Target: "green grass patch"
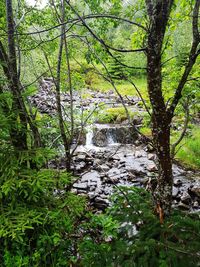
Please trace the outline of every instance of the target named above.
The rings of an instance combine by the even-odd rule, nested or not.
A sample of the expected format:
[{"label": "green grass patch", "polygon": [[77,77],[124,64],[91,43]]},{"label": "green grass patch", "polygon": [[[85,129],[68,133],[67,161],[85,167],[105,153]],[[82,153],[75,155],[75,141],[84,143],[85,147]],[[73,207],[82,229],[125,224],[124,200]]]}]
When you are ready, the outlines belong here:
[{"label": "green grass patch", "polygon": [[189,167],[200,169],[200,127],[197,127],[193,128],[191,135],[185,138],[182,143],[182,146],[178,152],[176,156],[180,161]]},{"label": "green grass patch", "polygon": [[[124,95],[123,96],[127,95],[128,96],[133,96],[137,95],[137,93],[134,87],[129,82],[125,81],[116,81],[115,85],[120,94]],[[95,90],[99,90],[102,92],[106,92],[110,90],[114,90],[114,89],[110,83],[104,80],[99,78],[98,80],[95,80],[95,82],[91,84],[91,88]],[[146,79],[144,78],[135,78],[133,81],[136,85],[145,99],[148,99],[147,92],[147,88]]]},{"label": "green grass patch", "polygon": [[[113,107],[115,108],[110,108],[101,110],[98,114],[97,117],[97,122],[100,123],[119,123],[127,119],[127,115],[125,110],[124,107]],[[133,119],[134,117],[135,116],[139,114],[137,112],[133,112],[130,108],[128,110],[130,118]]]}]

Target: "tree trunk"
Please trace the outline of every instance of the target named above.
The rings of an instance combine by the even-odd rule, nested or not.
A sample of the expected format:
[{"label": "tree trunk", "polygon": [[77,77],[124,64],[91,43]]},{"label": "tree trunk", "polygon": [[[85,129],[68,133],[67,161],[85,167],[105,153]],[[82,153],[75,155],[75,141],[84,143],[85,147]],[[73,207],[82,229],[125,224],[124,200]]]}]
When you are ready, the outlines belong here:
[{"label": "tree trunk", "polygon": [[164,98],[162,92],[162,70],[161,65],[162,47],[166,28],[172,4],[173,1],[154,1],[146,0],[147,9],[150,21],[150,27],[148,35],[147,54],[147,77],[148,91],[153,111],[152,113],[153,131],[152,129],[154,144],[156,151],[158,163],[158,171],[159,171],[157,187],[154,195],[158,212],[159,210],[160,220],[162,221],[164,215],[169,215],[171,207],[172,186],[173,182],[172,169],[172,164],[170,154],[170,122],[168,118]]}]

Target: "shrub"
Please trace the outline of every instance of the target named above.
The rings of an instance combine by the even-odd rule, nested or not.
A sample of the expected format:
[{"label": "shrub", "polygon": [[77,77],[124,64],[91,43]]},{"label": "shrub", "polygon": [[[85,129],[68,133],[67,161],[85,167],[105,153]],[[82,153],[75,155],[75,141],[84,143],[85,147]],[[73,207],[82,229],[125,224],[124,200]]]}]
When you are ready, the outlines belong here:
[{"label": "shrub", "polygon": [[[161,225],[158,219],[154,212],[151,196],[143,190],[136,188],[123,188],[124,194],[117,193],[113,198],[113,206],[107,212],[105,216],[109,216],[110,220],[110,240],[105,239],[100,244],[94,239],[88,238],[80,248],[83,256],[83,266],[93,266],[97,267],[104,266],[110,267],[115,266],[139,267],[144,266],[148,267],[181,266],[200,266],[200,258],[199,251],[200,247],[199,240],[199,233],[200,227],[199,214],[187,214],[174,210],[170,217],[165,219],[164,223]],[[101,224],[105,234],[108,230]],[[118,224],[118,228],[113,226]]]},{"label": "shrub", "polygon": [[[68,173],[50,169],[30,169],[27,164],[30,158],[36,162],[33,156],[25,152],[17,158],[10,149],[6,155],[1,150],[0,157],[0,205],[1,209],[0,220],[1,229],[0,230],[0,266],[12,267],[28,266],[69,266],[71,260],[76,254],[75,245],[76,241],[72,234],[80,232],[80,221],[85,215],[86,202],[83,197],[79,197],[65,190],[66,186],[71,182],[72,177]],[[39,160],[37,154],[37,166],[41,165],[41,157]]]}]

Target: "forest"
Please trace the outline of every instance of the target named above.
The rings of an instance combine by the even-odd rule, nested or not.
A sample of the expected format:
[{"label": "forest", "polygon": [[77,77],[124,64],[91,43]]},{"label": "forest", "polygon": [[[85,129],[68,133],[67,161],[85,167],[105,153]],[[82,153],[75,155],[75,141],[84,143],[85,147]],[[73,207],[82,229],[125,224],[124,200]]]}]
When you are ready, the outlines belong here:
[{"label": "forest", "polygon": [[104,267],[200,267],[200,17],[200,0],[1,0],[0,9],[0,266],[5,267]]}]

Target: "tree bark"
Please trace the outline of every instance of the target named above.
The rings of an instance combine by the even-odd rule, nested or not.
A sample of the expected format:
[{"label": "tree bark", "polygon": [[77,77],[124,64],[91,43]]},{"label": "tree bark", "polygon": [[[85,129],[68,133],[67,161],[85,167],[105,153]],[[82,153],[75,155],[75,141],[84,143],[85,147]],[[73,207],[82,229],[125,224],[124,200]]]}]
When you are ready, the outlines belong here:
[{"label": "tree bark", "polygon": [[148,35],[147,56],[147,76],[148,92],[152,107],[153,139],[158,161],[158,181],[156,190],[154,193],[157,209],[159,212],[161,222],[162,221],[163,216],[170,213],[171,206],[172,186],[173,182],[172,169],[172,164],[170,154],[170,122],[167,115],[166,108],[162,91],[162,72],[161,63],[162,47],[167,24],[172,4],[173,1],[152,1],[146,0],[147,10],[150,21],[150,27]]}]

